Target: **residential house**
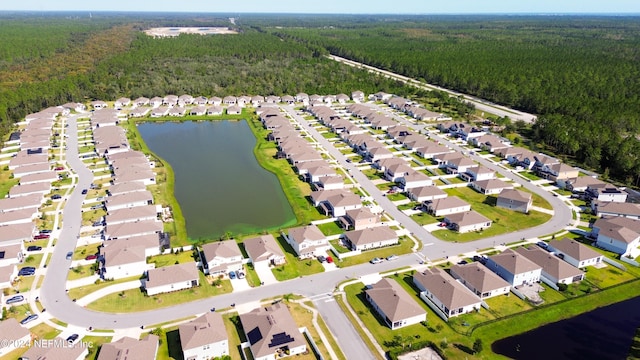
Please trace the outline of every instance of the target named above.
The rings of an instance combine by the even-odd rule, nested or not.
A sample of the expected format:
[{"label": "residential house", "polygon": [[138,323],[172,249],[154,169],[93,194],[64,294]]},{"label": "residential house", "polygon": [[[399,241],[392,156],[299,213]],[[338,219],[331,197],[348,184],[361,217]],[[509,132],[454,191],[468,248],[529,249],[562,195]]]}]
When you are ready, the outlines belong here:
[{"label": "residential house", "polygon": [[592,227],[591,237],[596,238],[596,246],[616,253],[622,256],[629,254],[633,255],[637,253],[640,242],[640,220],[622,217],[604,217],[595,221]]},{"label": "residential house", "polygon": [[487,180],[495,178],[495,172],[494,170],[481,165],[469,168],[464,172],[459,174],[460,178],[464,180],[469,182],[474,181],[480,181]]},{"label": "residential house", "polygon": [[184,360],[207,360],[215,358],[221,358],[229,355],[229,344],[227,332],[221,315],[216,312],[209,312],[187,323],[179,325],[178,330]]},{"label": "residential house", "polygon": [[4,341],[0,341],[0,357],[2,357],[17,349],[26,347],[26,344],[29,344],[31,340],[31,334],[29,330],[21,325],[14,317],[9,317],[0,322],[0,335],[1,333]]},{"label": "residential house", "polygon": [[237,115],[241,114],[242,110],[241,106],[233,105],[227,108],[227,114],[230,115]]},{"label": "residential house", "polygon": [[26,252],[24,248],[24,243],[18,244],[0,244],[0,266],[4,266],[17,265],[23,261]]},{"label": "residential house", "polygon": [[445,319],[456,316],[480,310],[481,306],[482,300],[462,284],[451,277],[443,270],[436,267],[428,269],[423,273],[417,271],[413,276],[413,284],[421,291],[420,296],[437,314]]},{"label": "residential house", "polygon": [[[59,359],[70,360],[84,360],[89,354],[89,346],[65,346],[65,340],[61,338],[56,338],[47,346],[31,346],[25,353],[21,355],[20,359],[25,360],[55,360]],[[111,359],[116,360],[116,358],[103,358],[106,359]],[[103,360],[102,356],[97,359]],[[53,344],[61,344],[57,346]]]},{"label": "residential house", "polygon": [[384,278],[372,286],[365,291],[366,298],[387,326],[393,330],[426,321],[426,312],[396,281],[386,278]]},{"label": "residential house", "polygon": [[319,178],[315,184],[316,186],[316,190],[329,190],[344,189],[344,179],[340,176],[324,176]]},{"label": "residential house", "polygon": [[360,230],[374,227],[379,224],[380,216],[372,213],[370,209],[366,207],[361,207],[361,208],[352,210],[348,210],[344,216],[340,217],[340,221],[345,230]]},{"label": "residential house", "polygon": [[108,248],[111,253],[116,253],[125,248],[133,249],[136,248],[141,248],[145,257],[155,256],[161,254],[167,247],[163,242],[162,235],[153,233],[149,235],[125,237],[114,240],[103,241],[100,253],[104,253]]},{"label": "residential house", "polygon": [[351,95],[352,100],[356,102],[361,103],[365,101],[365,96],[363,92],[358,90],[354,91],[353,91]]},{"label": "residential house", "polygon": [[603,181],[593,176],[579,176],[575,178],[563,179],[559,179],[556,181],[556,185],[561,188],[571,191],[575,193],[585,192],[589,186],[601,187],[607,184]]},{"label": "residential house", "polygon": [[599,217],[608,217],[615,216],[624,217],[632,219],[640,219],[640,204],[631,203],[607,202],[602,202],[595,200],[591,203],[592,210]]},{"label": "residential house", "polygon": [[51,183],[47,182],[38,182],[36,183],[27,184],[21,185],[22,184],[15,185],[9,189],[8,198],[14,198],[34,194],[38,194],[41,196],[43,196],[51,191]]},{"label": "residential house", "polygon": [[354,251],[359,250],[367,250],[398,244],[399,240],[395,231],[388,226],[387,225],[375,227],[348,231],[343,234],[343,240],[348,248]]},{"label": "residential house", "polygon": [[54,171],[46,171],[38,173],[32,174],[22,176],[19,180],[19,185],[26,185],[40,182],[44,182],[51,183],[58,180],[58,174]]},{"label": "residential house", "polygon": [[458,264],[451,266],[450,270],[451,276],[452,276],[459,281],[475,294],[482,299],[485,299],[501,295],[505,295],[509,294],[511,287],[509,283],[490,270],[480,262],[474,262],[462,265]]},{"label": "residential house", "polygon": [[497,198],[496,206],[524,213],[528,213],[532,206],[532,197],[531,193],[526,192],[514,189],[506,189],[501,191]]},{"label": "residential house", "polygon": [[106,224],[111,225],[128,222],[153,221],[158,219],[158,215],[160,214],[161,210],[160,206],[152,205],[146,205],[144,206],[139,206],[115,210],[108,213],[105,217]]},{"label": "residential house", "polygon": [[505,182],[501,180],[496,178],[497,179],[491,179],[485,180],[475,181],[470,184],[472,188],[482,194],[487,195],[499,194],[503,191],[513,189],[513,184]]},{"label": "residential house", "polygon": [[475,162],[469,158],[465,157],[458,157],[447,161],[446,166],[446,171],[451,174],[457,174],[467,172],[468,169],[478,166]]},{"label": "residential house", "polygon": [[489,256],[486,262],[486,267],[497,274],[502,278],[508,282],[514,287],[531,284],[540,281],[542,271],[542,267],[533,262],[520,254],[510,249],[507,249],[501,253]]},{"label": "residential house", "polygon": [[202,263],[205,274],[216,275],[225,274],[234,271],[242,270],[243,266],[243,257],[240,248],[235,240],[228,240],[209,243],[202,246]]},{"label": "residential house", "polygon": [[329,247],[327,238],[317,226],[312,224],[313,225],[309,225],[292,228],[288,230],[288,235],[284,237],[292,247],[300,259],[311,258],[321,254],[326,251]]},{"label": "residential house", "polygon": [[627,193],[623,188],[619,188],[611,184],[607,183],[601,184],[592,184],[588,186],[585,192],[587,197],[592,201],[625,203],[627,200]]},{"label": "residential house", "polygon": [[35,227],[33,223],[18,223],[20,224],[15,224],[0,226],[0,246],[19,245],[26,241],[30,241],[35,233]]},{"label": "residential house", "polygon": [[508,140],[499,137],[493,134],[487,134],[479,137],[475,137],[471,139],[471,143],[475,146],[487,151],[493,153],[498,150],[510,147]]},{"label": "residential house", "polygon": [[37,211],[24,209],[22,210],[8,211],[4,212],[0,212],[0,226],[19,224],[31,223],[37,217],[39,213]]},{"label": "residential house", "polygon": [[6,289],[10,288],[18,277],[18,269],[16,265],[10,265],[8,266],[4,266],[0,267],[0,289]]},{"label": "residential house", "polygon": [[530,246],[529,248],[521,247],[514,250],[542,268],[541,276],[543,281],[546,279],[550,284],[571,284],[575,282],[579,282],[584,279],[585,273],[581,270],[573,266],[551,253],[536,246]]},{"label": "residential house", "polygon": [[149,269],[154,267],[154,264],[147,264],[145,250],[142,246],[128,247],[123,247],[118,246],[114,247],[106,247],[100,248],[100,254],[99,259],[101,264],[100,271],[101,278],[106,279],[120,279],[135,276],[139,276]]},{"label": "residential house", "polygon": [[425,187],[432,186],[433,182],[431,178],[422,172],[413,170],[407,174],[400,178],[399,182],[405,191],[415,188]]},{"label": "residential house", "polygon": [[104,230],[104,238],[108,240],[114,240],[122,238],[147,235],[159,234],[163,232],[163,222],[155,220],[146,220],[131,222],[122,222],[115,224],[107,224]]},{"label": "residential house", "polygon": [[[334,194],[329,194],[327,198],[318,205],[324,211],[327,216],[337,217],[344,216],[348,210],[360,209],[363,205],[359,196],[348,191],[340,191]],[[313,192],[312,195],[313,198]]]},{"label": "residential house", "polygon": [[282,303],[277,303],[270,306],[260,307],[249,312],[239,316],[242,327],[246,337],[250,345],[251,352],[255,360],[273,360],[304,353],[307,351],[307,342],[299,330],[287,306]]},{"label": "residential house", "polygon": [[[159,337],[150,333],[145,338],[138,340],[128,337],[124,337],[116,341],[110,343],[106,343],[101,346],[100,351],[97,357],[97,360],[123,360],[127,359],[144,360],[155,360],[158,352],[159,342]],[[76,349],[80,347],[72,347]]]},{"label": "residential house", "polygon": [[108,212],[110,212],[121,209],[135,207],[140,206],[144,206],[153,204],[153,195],[147,190],[143,190],[141,191],[129,192],[112,196],[108,196],[105,201],[105,206]]},{"label": "residential house", "polygon": [[137,191],[142,191],[146,190],[146,186],[142,182],[132,181],[130,182],[124,182],[115,184],[110,186],[106,188],[106,191],[109,196],[113,196]]},{"label": "residential house", "polygon": [[583,268],[587,266],[596,266],[602,264],[604,255],[575,240],[564,237],[560,240],[551,240],[548,244],[549,250],[554,253],[568,263],[577,268]]},{"label": "residential house", "polygon": [[446,197],[447,198],[436,199],[432,201],[428,201],[423,204],[427,212],[437,217],[443,216],[456,213],[466,212],[471,210],[471,205],[456,196]]},{"label": "residential house", "polygon": [[401,163],[391,165],[387,167],[384,173],[386,180],[393,182],[400,182],[400,179],[407,175],[411,172],[416,171],[404,161]]},{"label": "residential house", "polygon": [[409,197],[414,201],[420,202],[431,201],[438,199],[447,198],[448,194],[436,186],[426,186],[411,188],[407,191]]},{"label": "residential house", "polygon": [[143,282],[143,286],[148,296],[187,289],[194,287],[199,286],[199,272],[195,262],[186,262],[188,263],[177,264],[148,270],[146,278]]},{"label": "residential house", "polygon": [[557,163],[551,165],[547,167],[543,167],[543,176],[548,178],[553,181],[556,181],[560,179],[568,179],[575,178],[579,176],[579,170],[566,164],[562,163]]},{"label": "residential house", "polygon": [[450,228],[460,233],[464,233],[474,231],[481,231],[491,226],[492,222],[491,220],[480,214],[475,211],[469,211],[465,212],[445,215],[444,221]]},{"label": "residential house", "polygon": [[243,242],[244,246],[248,255],[253,263],[266,262],[271,265],[277,266],[285,263],[286,259],[282,250],[273,236],[272,234],[246,239]]}]

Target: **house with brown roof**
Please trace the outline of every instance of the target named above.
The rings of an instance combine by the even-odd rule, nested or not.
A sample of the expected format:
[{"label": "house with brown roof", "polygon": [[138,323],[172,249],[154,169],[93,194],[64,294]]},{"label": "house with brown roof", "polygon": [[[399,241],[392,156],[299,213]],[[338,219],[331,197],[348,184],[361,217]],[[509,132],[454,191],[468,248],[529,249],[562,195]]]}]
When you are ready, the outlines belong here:
[{"label": "house with brown roof", "polygon": [[153,204],[153,195],[147,190],[143,190],[141,191],[129,192],[112,196],[108,196],[105,201],[105,206],[108,212],[110,212],[122,209],[140,206],[145,206]]},{"label": "house with brown roof", "polygon": [[416,170],[413,170],[399,179],[399,182],[405,191],[409,190],[413,188],[426,187],[433,185],[432,179],[424,173]]},{"label": "house with brown roof", "polygon": [[112,252],[124,249],[125,248],[134,248],[138,247],[143,249],[145,257],[153,256],[161,254],[165,249],[161,241],[161,236],[157,234],[149,234],[151,235],[136,236],[120,238],[116,240],[111,240],[103,241],[102,246],[102,250],[106,250],[108,248]]},{"label": "house with brown roof", "polygon": [[587,266],[594,266],[602,263],[604,255],[575,240],[564,237],[562,240],[551,240],[548,244],[549,250],[555,253],[565,261],[575,267],[579,268],[583,268]]},{"label": "house with brown roof", "polygon": [[365,291],[366,299],[371,305],[387,326],[393,330],[426,321],[426,311],[396,282],[388,278],[384,278],[372,286]]},{"label": "house with brown roof", "polygon": [[128,337],[124,337],[116,341],[110,343],[106,343],[101,346],[97,360],[122,360],[126,359],[145,360],[155,360],[157,355],[159,344],[159,337],[150,333],[145,338],[138,340]]},{"label": "house with brown roof", "polygon": [[344,216],[348,210],[360,209],[363,205],[359,196],[349,191],[340,191],[340,192],[327,196],[325,200],[321,201],[319,204],[320,209],[324,211],[327,216],[337,217]]},{"label": "house with brown roof", "polygon": [[275,239],[271,234],[256,237],[243,240],[243,243],[248,255],[253,263],[262,262],[267,262],[271,265],[280,265],[285,263],[286,261],[285,255]]},{"label": "house with brown roof", "polygon": [[482,194],[487,195],[500,194],[504,190],[509,189],[513,189],[513,184],[501,180],[496,178],[485,180],[475,181],[470,184],[473,189]]},{"label": "house with brown roof", "polygon": [[510,249],[508,249],[501,253],[489,256],[486,262],[486,267],[497,274],[512,285],[514,288],[522,285],[532,284],[540,281],[542,271],[542,267],[533,262],[520,254]]},{"label": "house with brown roof", "polygon": [[521,247],[514,250],[542,268],[541,276],[541,280],[553,285],[562,283],[567,285],[575,282],[579,282],[584,279],[585,273],[581,270],[573,266],[551,253],[536,246],[531,246],[527,248]]},{"label": "house with brown roof", "polygon": [[157,220],[161,211],[160,206],[152,205],[146,205],[144,206],[139,206],[115,210],[108,213],[105,217],[106,224],[111,225],[115,225],[121,223],[129,222],[152,221]]},{"label": "house with brown roof", "polygon": [[234,271],[242,270],[243,266],[243,258],[242,253],[236,241],[234,240],[227,240],[223,241],[218,241],[206,244],[202,246],[201,258],[203,263],[204,274],[218,275],[225,274]]},{"label": "house with brown roof", "polygon": [[362,207],[358,209],[350,210],[346,211],[345,215],[339,218],[340,222],[345,230],[360,230],[370,228],[377,226],[380,220],[380,215],[373,214],[369,208],[365,207]]},{"label": "house with brown roof", "polygon": [[445,216],[444,221],[451,229],[460,233],[464,233],[474,231],[481,231],[491,226],[492,221],[484,216],[475,211],[471,210],[466,212],[451,214]]},{"label": "house with brown roof", "polygon": [[407,162],[401,162],[403,163],[398,163],[387,167],[384,173],[385,179],[391,182],[399,182],[401,178],[416,170],[414,170]]},{"label": "house with brown roof", "polygon": [[[49,346],[31,346],[25,353],[21,355],[20,359],[25,360],[70,360],[83,360],[89,353],[89,346],[66,346],[62,345],[56,346],[52,344],[65,344],[65,340],[61,338],[55,338]],[[103,359],[100,356],[99,359]]]},{"label": "house with brown roof", "polygon": [[0,358],[19,348],[27,346],[23,344],[29,344],[31,340],[31,334],[29,330],[21,325],[15,318],[10,317],[0,322],[0,334],[2,334],[3,341],[0,341]]},{"label": "house with brown roof", "polygon": [[100,264],[100,276],[104,279],[120,279],[135,276],[139,276],[149,269],[154,268],[154,264],[146,264],[146,257],[145,248],[141,246],[125,247],[115,246],[117,247],[106,247],[100,248],[100,254],[99,258]]},{"label": "house with brown roof", "polygon": [[532,204],[532,194],[524,191],[513,189],[505,189],[501,191],[497,197],[496,206],[524,213],[528,213],[531,208]]},{"label": "house with brown roof", "polygon": [[307,351],[306,341],[300,332],[296,323],[288,309],[283,303],[278,303],[273,305],[265,307],[261,307],[239,316],[242,327],[246,337],[250,345],[251,352],[255,360],[274,360],[279,358],[301,354]]},{"label": "house with brown roof", "polygon": [[509,293],[511,288],[510,284],[479,262],[474,262],[462,265],[456,264],[450,268],[450,274],[475,294],[482,299],[485,299],[501,295],[505,295]]},{"label": "house with brown roof", "polygon": [[51,183],[47,182],[39,182],[35,183],[20,185],[15,185],[9,189],[8,197],[13,198],[35,194],[43,196],[51,191]]},{"label": "house with brown roof", "polygon": [[18,269],[16,265],[11,265],[5,266],[0,267],[0,289],[7,289],[11,287],[14,282],[18,277]]},{"label": "house with brown roof", "polygon": [[317,182],[314,185],[316,190],[330,190],[343,189],[345,186],[343,178],[340,176],[324,176],[319,178]]},{"label": "house with brown roof", "polygon": [[424,186],[412,188],[407,191],[408,196],[414,201],[420,202],[431,201],[438,199],[447,198],[448,194],[436,186]]},{"label": "house with brown roof", "polygon": [[368,250],[398,244],[399,241],[398,236],[395,231],[388,226],[377,226],[379,227],[368,228],[360,230],[354,230],[348,231],[343,234],[343,240],[348,248],[354,251],[359,250]]},{"label": "house with brown roof", "polygon": [[452,317],[475,311],[480,311],[482,300],[463,285],[447,274],[444,270],[435,267],[428,269],[423,273],[417,271],[413,276],[413,284],[421,291],[420,295],[421,299],[441,317],[445,320]]},{"label": "house with brown roof", "polygon": [[229,355],[229,351],[228,336],[221,315],[216,312],[209,312],[187,323],[179,325],[178,329],[183,356],[184,359],[193,360],[206,360],[216,358],[221,358]]},{"label": "house with brown roof", "polygon": [[466,212],[471,210],[471,205],[456,196],[452,196],[430,201],[426,201],[423,205],[426,211],[427,212],[437,217],[443,216],[456,213]]},{"label": "house with brown roof", "polygon": [[616,186],[609,183],[604,183],[600,184],[590,184],[585,191],[587,197],[593,201],[607,202],[611,202],[626,203],[628,195],[625,188],[619,188]]},{"label": "house with brown roof", "polygon": [[292,228],[288,230],[288,234],[284,236],[286,240],[292,247],[300,259],[311,258],[320,255],[325,252],[329,247],[327,238],[315,224]]},{"label": "house with brown roof", "polygon": [[51,170],[51,165],[48,163],[41,163],[37,164],[25,165],[15,168],[12,172],[15,178],[20,178],[27,175],[39,173]]},{"label": "house with brown roof", "polygon": [[163,232],[163,224],[161,221],[155,220],[146,220],[130,222],[122,222],[114,224],[107,224],[104,230],[104,238],[108,240],[114,240],[122,238],[148,235],[159,234]]},{"label": "house with brown roof", "polygon": [[631,219],[640,219],[640,204],[623,202],[625,203],[613,202],[602,202],[595,200],[591,204],[592,209],[598,217],[613,217],[613,216],[630,218]]},{"label": "house with brown roof", "polygon": [[459,173],[459,177],[466,181],[480,181],[487,180],[495,178],[495,172],[494,170],[481,165],[469,168],[463,173]]},{"label": "house with brown roof", "polygon": [[638,246],[640,246],[640,220],[633,219],[622,217],[604,217],[595,221],[592,227],[591,237],[596,239],[595,246],[614,252],[623,256],[627,254],[632,254],[632,258],[638,255]]},{"label": "house with brown roof", "polygon": [[4,266],[17,265],[23,261],[25,252],[24,243],[18,244],[0,244],[0,266]]},{"label": "house with brown roof", "polygon": [[194,261],[186,263],[178,264],[148,270],[146,278],[143,282],[143,286],[148,296],[187,289],[194,287],[199,286],[199,272]]},{"label": "house with brown roof", "polygon": [[28,210],[24,209],[22,210],[8,211],[4,212],[0,212],[0,226],[16,224],[32,223],[33,220],[38,216],[38,212],[32,210]]},{"label": "house with brown roof", "polygon": [[32,223],[21,223],[19,224],[15,224],[0,226],[0,245],[4,246],[20,244],[24,241],[30,241],[35,233],[35,225]]},{"label": "house with brown roof", "polygon": [[141,182],[133,181],[131,182],[124,182],[115,184],[110,186],[106,188],[106,191],[109,196],[113,196],[121,194],[133,192],[146,190],[146,186]]}]

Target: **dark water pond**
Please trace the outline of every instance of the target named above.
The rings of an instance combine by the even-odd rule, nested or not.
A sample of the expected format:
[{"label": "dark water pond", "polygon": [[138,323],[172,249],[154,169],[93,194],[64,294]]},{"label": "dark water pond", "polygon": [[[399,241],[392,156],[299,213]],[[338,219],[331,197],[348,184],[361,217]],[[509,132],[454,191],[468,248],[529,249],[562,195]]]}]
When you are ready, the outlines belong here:
[{"label": "dark water pond", "polygon": [[151,150],[170,164],[175,172],[175,195],[185,217],[188,235],[190,239],[207,238],[216,238],[229,232],[235,235],[251,233],[295,223],[295,216],[276,176],[259,165],[253,153],[256,140],[246,121],[213,121],[211,122],[182,122],[142,123],[138,128],[142,137]]},{"label": "dark water pond", "polygon": [[493,352],[506,356],[513,359],[526,360],[552,359],[557,360],[568,359],[579,359],[622,360],[627,358],[636,328],[640,326],[640,296],[623,302],[600,308],[573,318],[547,325],[523,334],[511,337],[495,342],[492,346]]}]

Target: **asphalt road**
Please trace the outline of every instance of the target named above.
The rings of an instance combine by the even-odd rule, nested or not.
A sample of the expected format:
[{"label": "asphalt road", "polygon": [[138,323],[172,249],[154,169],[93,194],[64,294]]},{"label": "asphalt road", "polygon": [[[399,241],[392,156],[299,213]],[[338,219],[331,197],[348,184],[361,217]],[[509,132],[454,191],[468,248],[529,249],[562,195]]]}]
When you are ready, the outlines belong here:
[{"label": "asphalt road", "polygon": [[503,117],[507,116],[513,120],[521,120],[529,123],[533,122],[537,119],[536,115],[531,114],[516,110],[500,105],[492,103],[487,100],[482,99],[469,95],[461,93],[438,86],[418,81],[399,74],[388,71],[351,60],[334,55],[329,55],[328,58],[345,64],[354,67],[366,69],[372,72],[377,73],[390,78],[402,81],[412,86],[427,90],[437,90],[445,92],[452,96],[458,97],[461,96],[467,101],[474,104],[476,108],[481,111]]}]

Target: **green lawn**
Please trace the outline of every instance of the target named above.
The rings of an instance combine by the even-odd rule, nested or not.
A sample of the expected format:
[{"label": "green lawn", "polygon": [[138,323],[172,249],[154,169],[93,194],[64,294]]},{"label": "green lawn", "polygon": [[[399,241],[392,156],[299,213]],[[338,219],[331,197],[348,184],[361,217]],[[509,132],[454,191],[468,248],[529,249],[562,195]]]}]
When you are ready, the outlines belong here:
[{"label": "green lawn", "polygon": [[136,276],[132,277],[110,281],[106,281],[100,280],[93,284],[70,289],[68,293],[69,298],[74,299],[74,298],[79,299],[93,292],[108,286],[140,279],[140,276]]},{"label": "green lawn", "polygon": [[534,181],[541,180],[543,179],[530,171],[523,171],[518,174],[525,178]]},{"label": "green lawn", "polygon": [[316,226],[322,231],[322,233],[326,236],[328,236],[340,234],[344,232],[344,230],[339,224],[337,221],[333,222],[326,223],[320,224]]},{"label": "green lawn", "polygon": [[387,197],[390,201],[399,201],[408,199],[408,198],[405,194],[401,193],[397,192],[399,193],[388,194]]},{"label": "green lawn", "polygon": [[244,265],[245,270],[246,280],[249,285],[253,287],[259,286],[261,283],[261,281],[252,263],[248,263]]},{"label": "green lawn", "polygon": [[93,269],[92,268],[93,265],[84,265],[82,266],[77,266],[70,269],[68,275],[68,280],[75,280],[93,275],[94,273]]},{"label": "green lawn", "polygon": [[430,224],[437,223],[442,221],[442,218],[438,218],[432,215],[422,211],[420,213],[413,215],[410,216],[415,222],[421,225],[425,225]]},{"label": "green lawn", "polygon": [[193,262],[198,260],[194,256],[193,251],[187,250],[188,251],[183,251],[172,254],[171,253],[153,256],[148,258],[147,263],[154,263],[156,268],[164,267],[172,265],[179,263],[179,264]]},{"label": "green lawn", "polygon": [[133,289],[111,294],[97,300],[87,305],[87,308],[98,311],[121,313],[124,312],[135,312],[151,310],[162,307],[166,307],[231,292],[232,288],[229,280],[222,280],[219,287],[209,284],[204,274],[200,272],[200,286],[193,288],[174,292],[148,296],[139,289]]},{"label": "green lawn", "polygon": [[286,264],[272,268],[272,271],[275,277],[278,281],[283,281],[300,277],[306,275],[310,275],[324,271],[324,268],[320,262],[314,259],[299,260],[292,247],[284,240],[282,236],[278,234],[274,234],[274,236],[284,251],[286,259]]},{"label": "green lawn", "polygon": [[464,242],[516,231],[536,226],[547,222],[551,217],[551,215],[534,211],[532,211],[528,214],[524,214],[495,206],[496,197],[483,195],[469,188],[458,188],[444,189],[451,196],[457,196],[466,201],[470,204],[472,209],[478,212],[493,221],[491,227],[482,231],[465,233],[461,234],[450,230],[442,230],[434,231],[433,235],[442,240]]},{"label": "green lawn", "polygon": [[389,246],[377,249],[363,251],[362,254],[346,258],[341,260],[334,256],[334,261],[338,267],[346,267],[368,262],[374,257],[385,258],[393,254],[398,255],[406,254],[411,252],[412,247],[414,244],[411,240],[405,237],[400,237],[398,245]]},{"label": "green lawn", "polygon": [[83,260],[87,257],[85,256],[96,254],[98,253],[98,249],[101,244],[101,242],[97,242],[99,243],[95,243],[76,247],[76,248],[73,255],[73,260]]}]

